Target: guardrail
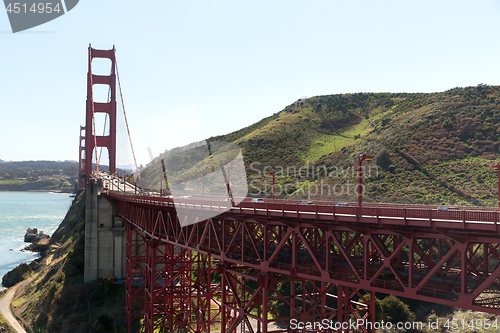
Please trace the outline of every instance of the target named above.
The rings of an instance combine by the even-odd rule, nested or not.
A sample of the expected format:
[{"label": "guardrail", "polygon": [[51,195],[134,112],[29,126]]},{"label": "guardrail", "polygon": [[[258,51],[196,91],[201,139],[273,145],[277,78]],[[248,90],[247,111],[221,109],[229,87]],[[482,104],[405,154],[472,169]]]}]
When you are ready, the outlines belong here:
[{"label": "guardrail", "polygon": [[[232,207],[231,202],[219,197],[201,196],[190,198],[180,198],[162,197],[158,195],[145,195],[127,194],[122,192],[108,191],[107,195],[118,200],[142,204],[165,207],[189,209],[195,211],[213,211],[221,213],[229,213],[249,215],[298,218],[306,220],[331,221],[343,220],[349,222],[358,222],[362,223],[416,225],[429,226],[439,224],[443,227],[450,228],[488,230],[498,231],[496,227],[500,219],[500,209],[484,207],[455,207],[451,208],[440,206],[389,204],[367,204],[360,207],[352,203],[348,205],[336,206],[333,202],[318,201],[313,204],[302,204],[298,201],[277,200],[265,202],[252,202],[250,198],[245,198],[237,205]],[[485,224],[491,227],[485,228]]]}]

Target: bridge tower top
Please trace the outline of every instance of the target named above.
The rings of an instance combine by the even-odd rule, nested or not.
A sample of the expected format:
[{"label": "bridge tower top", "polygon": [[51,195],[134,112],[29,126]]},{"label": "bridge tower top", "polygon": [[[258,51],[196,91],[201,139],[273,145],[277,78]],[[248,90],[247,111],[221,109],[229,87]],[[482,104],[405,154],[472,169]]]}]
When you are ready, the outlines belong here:
[{"label": "bridge tower top", "polygon": [[[98,169],[98,160],[97,147],[104,147],[108,149],[109,163],[109,172],[113,174],[116,170],[116,76],[115,71],[116,67],[115,48],[108,50],[103,50],[93,49],[90,44],[89,47],[87,85],[86,120],[84,129],[86,134],[80,138],[80,145],[79,188],[84,188],[92,171],[92,166],[94,162]],[[111,64],[110,75],[95,75],[92,71],[92,60],[95,58],[106,58],[111,60]],[[97,135],[95,124],[95,113],[106,113],[109,117],[109,135]],[[96,84],[103,84],[109,86],[110,93],[108,101],[104,101],[94,102],[93,87]],[[95,156],[93,160],[92,156],[94,152]]]}]

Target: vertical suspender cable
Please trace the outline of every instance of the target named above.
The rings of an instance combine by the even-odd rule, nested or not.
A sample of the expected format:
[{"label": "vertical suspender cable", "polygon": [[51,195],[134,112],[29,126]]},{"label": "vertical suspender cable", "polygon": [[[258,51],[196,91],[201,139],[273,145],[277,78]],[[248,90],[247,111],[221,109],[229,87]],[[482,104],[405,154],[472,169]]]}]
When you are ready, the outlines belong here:
[{"label": "vertical suspender cable", "polygon": [[132,141],[129,128],[125,110],[125,106],[124,104],[121,86],[118,69],[118,66],[116,58],[116,50],[114,50],[115,54],[115,58],[116,70],[118,81],[120,96],[122,104],[125,121],[128,134],[130,142],[132,153],[133,156],[137,174],[139,179],[140,179],[140,174],[138,168],[136,159],[132,143]]}]

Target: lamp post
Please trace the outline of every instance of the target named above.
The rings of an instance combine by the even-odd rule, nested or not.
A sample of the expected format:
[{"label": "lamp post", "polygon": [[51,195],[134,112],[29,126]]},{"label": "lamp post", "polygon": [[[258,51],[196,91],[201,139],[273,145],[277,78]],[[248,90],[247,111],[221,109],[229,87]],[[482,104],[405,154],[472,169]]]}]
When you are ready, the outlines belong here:
[{"label": "lamp post", "polygon": [[495,164],[497,165],[492,165],[491,168],[496,169],[498,172],[498,195],[497,204],[500,209],[500,163]]},{"label": "lamp post", "polygon": [[357,189],[358,199],[358,207],[361,207],[362,203],[363,183],[363,176],[362,161],[365,160],[371,160],[372,158],[373,157],[363,154],[361,154],[358,161],[358,169],[355,171],[358,172],[358,185]]},{"label": "lamp post", "polygon": [[271,172],[273,173],[267,173],[267,175],[272,175],[272,200],[276,199],[275,198],[275,172]]},{"label": "lamp post", "polygon": [[[163,184],[162,175],[160,175],[160,197],[163,197]],[[162,172],[166,171],[165,170],[162,166]]]},{"label": "lamp post", "polygon": [[230,200],[233,207],[235,206],[234,199],[232,192],[231,185],[231,179],[230,170],[231,166],[236,166],[239,164],[232,162],[230,162],[228,166],[227,173],[227,177],[226,181],[227,181],[226,185],[227,189],[227,193],[229,200]]}]

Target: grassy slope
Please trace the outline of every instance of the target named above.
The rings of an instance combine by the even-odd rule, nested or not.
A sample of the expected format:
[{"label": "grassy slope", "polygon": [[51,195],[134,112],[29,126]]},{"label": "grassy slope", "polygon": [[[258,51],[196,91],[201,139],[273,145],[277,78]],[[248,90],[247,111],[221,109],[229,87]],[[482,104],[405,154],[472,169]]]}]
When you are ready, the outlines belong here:
[{"label": "grassy slope", "polygon": [[[364,201],[372,201],[475,205],[495,205],[496,175],[489,167],[498,154],[500,127],[500,87],[480,85],[476,87],[456,88],[445,92],[428,94],[384,93],[353,94],[318,96],[295,102],[276,114],[242,130],[210,139],[214,141],[228,141],[236,143],[242,148],[249,178],[262,186],[270,181],[250,170],[250,163],[256,162],[273,167],[277,170],[292,166],[298,167],[307,165],[325,166],[329,172],[352,167],[361,153],[375,156],[385,148],[389,154],[383,161],[379,158],[365,165],[378,167],[378,171],[365,179],[367,191]],[[328,195],[327,189],[337,184],[347,187],[347,181],[355,183],[356,179],[351,172],[351,177],[278,177],[276,181],[281,185],[294,183],[297,191],[289,197],[303,196],[299,186],[323,182],[325,189],[323,195],[316,195],[322,199],[343,200],[355,200],[354,194],[340,196]],[[146,168],[143,174],[147,187],[159,187],[160,178],[159,157]],[[203,169],[194,164],[190,152],[177,152],[176,163],[186,169],[199,171]],[[173,172],[174,178],[180,179],[186,176],[186,172]],[[165,156],[168,165],[173,155]],[[175,168],[175,163],[169,164]]]}]

